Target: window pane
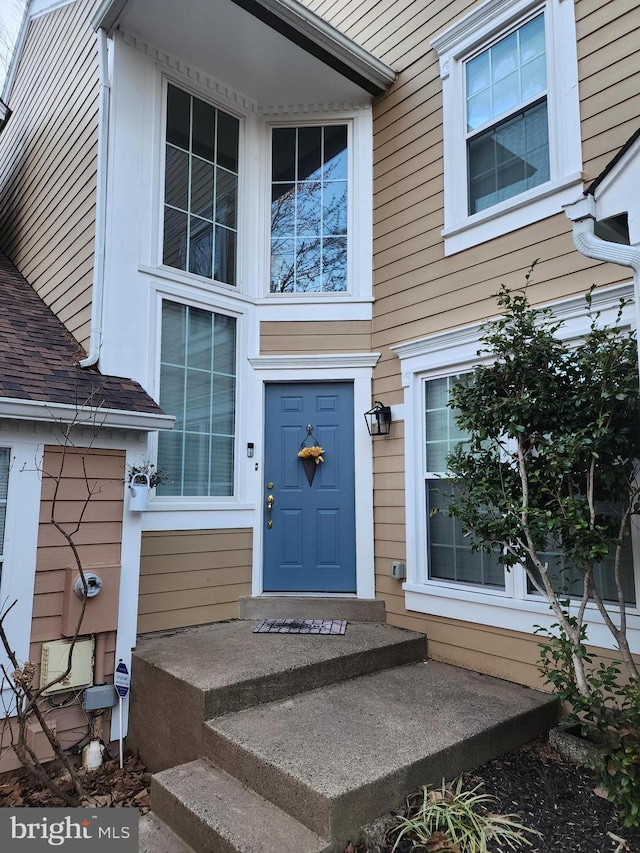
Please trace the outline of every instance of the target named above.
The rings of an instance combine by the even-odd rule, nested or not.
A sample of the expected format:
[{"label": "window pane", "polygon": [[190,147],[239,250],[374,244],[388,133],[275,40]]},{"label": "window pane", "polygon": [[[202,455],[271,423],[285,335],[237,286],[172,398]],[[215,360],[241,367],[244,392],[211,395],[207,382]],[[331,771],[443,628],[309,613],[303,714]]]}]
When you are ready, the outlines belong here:
[{"label": "window pane", "polygon": [[189,157],[187,153],[167,144],[166,149],[165,182],[165,203],[187,211],[188,205],[188,187]]},{"label": "window pane", "polygon": [[324,129],[323,180],[347,180],[347,126],[329,126]]},{"label": "window pane", "polygon": [[[10,465],[10,448],[0,448],[0,554],[4,553],[4,543],[8,486],[8,481]],[[0,561],[0,573],[2,567]]]},{"label": "window pane", "polygon": [[[548,562],[550,570],[550,577],[554,590],[562,595],[580,597],[582,593],[582,582],[579,574],[566,565],[557,551],[546,551],[539,555],[543,562]],[[617,603],[618,597],[614,574],[614,555],[610,554],[603,562],[594,566],[594,574],[597,586],[604,600],[613,603]],[[626,603],[635,605],[636,601],[632,543],[628,541],[622,552],[621,558],[622,582]],[[538,594],[531,580],[527,578],[527,589],[530,594]],[[532,567],[533,574],[539,577],[538,572]]]},{"label": "window pane", "polygon": [[342,182],[329,182],[324,184],[322,192],[322,213],[323,219],[322,230],[323,234],[342,235],[346,235],[347,231],[347,183]]},{"label": "window pane", "polygon": [[309,238],[296,240],[296,290],[303,292],[318,292],[321,288],[321,240]]},{"label": "window pane", "polygon": [[186,382],[185,427],[187,431],[195,433],[202,433],[209,435],[211,431],[211,372],[189,370],[186,374]]},{"label": "window pane", "polygon": [[295,280],[295,263],[294,240],[272,240],[271,253],[270,292],[275,293],[280,293],[293,292]]},{"label": "window pane", "polygon": [[472,550],[469,538],[463,535],[462,526],[458,520],[447,515],[447,506],[450,499],[451,485],[445,481],[427,480],[427,505],[429,557],[429,578],[445,580],[494,588],[505,588],[504,569],[498,561],[497,554],[488,554]]},{"label": "window pane", "polygon": [[235,375],[236,324],[235,319],[224,315],[214,315],[214,359],[215,369],[217,372],[227,374],[231,376]]},{"label": "window pane", "polygon": [[236,220],[237,214],[237,176],[219,168],[216,171],[216,210],[215,219],[217,223],[225,225],[234,229],[238,226]]},{"label": "window pane", "polygon": [[[239,134],[239,121],[195,97],[169,86],[167,100],[167,143],[166,165],[165,186],[165,203],[186,212],[178,214],[166,211],[163,253],[163,263],[209,279],[214,278],[229,284],[235,284],[237,205],[238,186],[237,177]],[[213,221],[235,230],[228,233],[214,232]]]},{"label": "window pane", "polygon": [[[161,431],[158,436],[158,467],[167,474],[168,479],[165,483],[159,484],[156,488],[157,495],[182,495],[183,450],[184,434],[180,431],[176,431],[177,425],[172,432]],[[170,410],[164,405],[165,411]]]},{"label": "window pane", "polygon": [[193,157],[192,162],[191,189],[191,209],[194,214],[207,219],[213,219],[214,190],[214,169],[213,165],[203,160]]},{"label": "window pane", "polygon": [[166,207],[164,221],[164,238],[163,263],[171,267],[186,270],[187,246],[187,214]]},{"label": "window pane", "polygon": [[[158,488],[158,495],[227,495],[233,492],[233,444],[235,428],[235,319],[187,306],[165,301],[163,305],[160,386],[160,404],[166,412],[177,417],[174,429],[170,434],[160,433],[157,465],[169,473],[169,482]],[[168,358],[177,360],[182,366],[167,362]],[[216,453],[223,453],[223,459],[216,458]]]},{"label": "window pane", "polygon": [[297,186],[296,203],[297,237],[321,236],[322,230],[322,185],[318,183],[299,183]]},{"label": "window pane", "polygon": [[183,368],[174,367],[170,365],[164,364],[161,365],[160,380],[160,397],[159,401],[161,408],[172,415],[176,418],[174,429],[181,429],[184,424],[185,394],[185,372]]},{"label": "window pane", "polygon": [[223,496],[229,496],[233,494],[234,443],[233,437],[217,436],[214,435],[211,444],[212,449],[211,458],[211,485],[212,493]]},{"label": "window pane", "polygon": [[272,179],[274,182],[295,181],[296,147],[296,132],[295,128],[274,128],[272,136]]},{"label": "window pane", "polygon": [[452,387],[464,378],[455,375],[448,377],[427,381],[425,385],[425,421],[426,443],[426,471],[433,473],[443,473],[447,471],[446,460],[448,454],[452,452],[456,445],[467,438],[467,434],[461,431],[455,420],[455,413],[448,405],[449,393]]},{"label": "window pane", "polygon": [[469,214],[475,213],[548,181],[550,176],[548,143],[547,106],[545,101],[530,108],[468,141],[469,185]]},{"label": "window pane", "polygon": [[295,184],[276,184],[272,190],[271,221],[271,232],[272,238],[295,237],[296,215],[296,197]]},{"label": "window pane", "polygon": [[180,304],[168,302],[163,303],[162,322],[161,355],[161,361],[168,364],[185,365],[186,341],[186,313]]},{"label": "window pane", "polygon": [[322,161],[322,127],[300,127],[298,131],[297,172],[297,181],[312,180],[319,180],[318,172]]},{"label": "window pane", "polygon": [[345,291],[347,286],[347,237],[328,237],[323,240],[322,247],[322,291],[327,292],[338,292]]},{"label": "window pane", "polygon": [[467,62],[465,66],[466,92],[467,131],[473,131],[516,109],[530,100],[544,95],[546,91],[546,65],[544,23],[544,15],[542,14]]},{"label": "window pane", "polygon": [[166,138],[167,142],[188,150],[189,146],[190,122],[190,103],[191,99],[189,95],[176,87],[169,85],[167,97],[167,131]]},{"label": "window pane", "polygon": [[197,98],[193,98],[193,118],[192,141],[192,152],[197,155],[213,162],[214,158],[215,127],[216,111],[213,107]]},{"label": "window pane", "polygon": [[214,279],[228,284],[235,285],[236,251],[236,232],[216,224],[215,229],[215,258]]},{"label": "window pane", "polygon": [[192,309],[189,313],[189,342],[187,363],[189,367],[204,370],[211,370],[212,346],[212,316],[208,311]]},{"label": "window pane", "polygon": [[235,118],[226,114],[221,111],[217,111],[218,122],[217,143],[217,155],[216,160],[217,164],[237,173],[238,169],[239,125],[239,121]]},{"label": "window pane", "polygon": [[[348,225],[347,126],[341,125],[324,127],[276,128],[273,132],[271,231],[271,260],[270,293],[311,292],[338,292],[347,290],[347,229]],[[288,180],[292,173],[298,178],[294,181]]]},{"label": "window pane", "polygon": [[209,452],[210,438],[208,434],[198,434],[186,433],[184,443],[183,495],[201,496],[209,494]]},{"label": "window pane", "polygon": [[195,274],[208,278],[212,277],[213,231],[213,226],[210,222],[191,216],[190,221],[189,271]]}]

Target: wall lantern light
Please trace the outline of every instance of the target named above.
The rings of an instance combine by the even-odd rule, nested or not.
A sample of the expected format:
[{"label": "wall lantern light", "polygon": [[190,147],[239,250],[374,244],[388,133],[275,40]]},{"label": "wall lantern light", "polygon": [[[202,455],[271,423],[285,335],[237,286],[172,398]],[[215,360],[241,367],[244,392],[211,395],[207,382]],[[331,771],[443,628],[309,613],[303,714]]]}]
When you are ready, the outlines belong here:
[{"label": "wall lantern light", "polygon": [[389,435],[392,421],[391,414],[391,408],[382,404],[380,401],[375,401],[373,408],[364,414],[364,416],[370,436],[385,435]]}]

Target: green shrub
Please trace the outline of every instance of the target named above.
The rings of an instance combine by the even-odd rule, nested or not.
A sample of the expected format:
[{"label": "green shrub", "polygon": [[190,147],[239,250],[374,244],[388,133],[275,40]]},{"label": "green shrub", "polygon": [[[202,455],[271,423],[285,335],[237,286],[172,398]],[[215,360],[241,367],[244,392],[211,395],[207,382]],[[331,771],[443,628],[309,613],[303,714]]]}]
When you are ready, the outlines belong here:
[{"label": "green shrub", "polygon": [[461,776],[457,781],[448,786],[443,782],[440,790],[429,790],[428,786],[424,786],[417,796],[421,798],[416,807],[411,808],[409,814],[398,818],[398,834],[393,848],[394,852],[403,838],[408,835],[415,849],[426,849],[432,851],[458,851],[462,853],[486,853],[488,840],[501,847],[506,844],[511,850],[524,845],[531,846],[531,842],[525,837],[525,833],[537,833],[518,822],[517,815],[502,815],[491,812],[488,808],[497,802],[493,796],[479,792],[480,784],[469,791],[463,790],[463,780]]},{"label": "green shrub", "polygon": [[593,659],[585,647],[586,633],[583,626],[581,637],[580,652],[590,689],[589,696],[581,695],[577,688],[571,662],[572,646],[562,631],[558,636],[548,635],[545,643],[541,644],[541,672],[559,698],[570,705],[571,710],[565,721],[565,725],[580,724],[583,737],[588,737],[598,745],[600,754],[597,764],[592,768],[600,775],[600,784],[617,811],[621,823],[626,827],[640,827],[640,685],[636,679],[621,684],[621,665],[617,662],[593,667]]}]

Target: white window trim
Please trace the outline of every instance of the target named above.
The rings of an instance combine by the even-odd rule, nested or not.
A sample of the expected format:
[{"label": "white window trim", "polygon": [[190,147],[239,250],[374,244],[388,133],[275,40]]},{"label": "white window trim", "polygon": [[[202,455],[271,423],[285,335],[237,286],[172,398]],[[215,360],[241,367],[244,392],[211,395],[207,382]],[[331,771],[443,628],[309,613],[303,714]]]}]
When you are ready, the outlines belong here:
[{"label": "white window trim", "polygon": [[[497,590],[428,578],[428,561],[425,480],[424,385],[427,380],[468,371],[483,361],[478,355],[482,324],[478,323],[391,347],[401,360],[402,382],[404,388],[406,492],[407,579],[403,586],[406,610],[533,634],[537,626],[548,628],[557,621],[544,599],[527,593],[525,572],[517,567],[506,574],[506,590]],[[550,305],[556,318],[565,323],[560,332],[563,339],[578,339],[588,333],[589,325],[583,296]],[[603,324],[615,323],[620,298],[628,300],[633,297],[633,284],[627,284],[597,291],[593,296],[592,310],[599,313]],[[613,638],[594,605],[589,605],[586,616],[589,644],[603,648],[615,649]],[[627,608],[628,635],[632,651],[640,653],[640,565],[636,565],[636,606]],[[622,319],[624,325],[634,326],[635,309],[631,302],[626,306]],[[639,554],[640,532],[634,528],[634,552]]]},{"label": "white window trim", "polygon": [[[574,4],[569,0],[487,0],[430,41],[439,56],[443,92],[444,176],[445,211],[443,232],[445,255],[451,255],[560,212],[569,199],[575,198],[575,188],[582,185],[582,165]],[[468,215],[467,158],[464,116],[465,91],[464,62],[471,54],[542,10],[545,14],[547,54],[550,181],[473,215]]]},{"label": "white window trim", "polygon": [[[234,485],[233,496],[187,496],[169,495],[152,497],[143,516],[156,512],[163,513],[177,511],[182,514],[186,512],[195,513],[196,526],[216,527],[210,520],[211,510],[225,510],[225,520],[220,526],[242,526],[240,522],[244,511],[253,509],[255,504],[242,500],[241,496],[248,493],[240,468],[241,454],[240,450],[241,436],[246,434],[244,419],[246,408],[244,404],[245,392],[245,383],[241,368],[247,348],[246,334],[249,323],[245,322],[244,305],[235,300],[219,298],[214,302],[201,293],[195,293],[189,288],[176,284],[172,286],[167,282],[152,282],[151,293],[151,328],[155,328],[155,346],[153,350],[154,357],[151,366],[151,392],[155,399],[159,399],[162,314],[162,302],[168,301],[216,314],[232,317],[236,320],[236,377],[234,448]],[[157,464],[158,436],[157,432],[149,437],[149,455]],[[166,520],[156,524],[144,523],[143,529],[166,529]],[[181,525],[173,529],[191,529],[191,524],[185,524],[184,518]],[[209,521],[203,526],[200,515],[204,511]],[[230,518],[228,513],[239,513],[237,520]]]},{"label": "white window trim", "polygon": [[[264,128],[262,197],[265,201],[262,229],[264,249],[260,281],[264,283],[255,294],[257,298],[262,298],[263,304],[280,305],[319,305],[372,299],[372,221],[373,127],[371,110],[350,112],[329,112],[325,114],[314,114],[313,119],[306,119],[298,114],[265,120]],[[271,293],[269,289],[270,282],[271,182],[271,159],[272,129],[278,127],[295,127],[336,125],[347,124],[348,136],[348,212],[347,235],[347,290],[335,293]]]},{"label": "white window trim", "polygon": [[[0,437],[0,446],[10,448],[10,463],[5,524],[4,555],[0,595],[0,608],[4,612],[14,601],[18,602],[5,619],[5,629],[17,658],[21,664],[29,660],[31,634],[37,546],[42,480],[41,474],[44,444],[34,441],[14,440],[10,434]],[[10,689],[1,690],[0,718],[6,717],[6,709],[11,709],[14,700]],[[0,665],[5,666],[9,672],[13,671],[4,649],[0,647]]]},{"label": "white window trim", "polygon": [[[196,285],[208,285],[220,292],[236,293],[241,294],[243,289],[243,266],[245,231],[243,218],[247,203],[245,195],[247,185],[244,174],[244,165],[247,159],[245,149],[246,123],[247,115],[228,104],[218,101],[183,79],[163,74],[161,78],[160,132],[159,171],[155,224],[155,232],[157,236],[156,255],[157,272],[190,280]],[[230,284],[173,267],[163,263],[164,247],[164,222],[166,163],[167,101],[169,84],[189,95],[238,120],[239,124],[237,212],[235,284]]]}]

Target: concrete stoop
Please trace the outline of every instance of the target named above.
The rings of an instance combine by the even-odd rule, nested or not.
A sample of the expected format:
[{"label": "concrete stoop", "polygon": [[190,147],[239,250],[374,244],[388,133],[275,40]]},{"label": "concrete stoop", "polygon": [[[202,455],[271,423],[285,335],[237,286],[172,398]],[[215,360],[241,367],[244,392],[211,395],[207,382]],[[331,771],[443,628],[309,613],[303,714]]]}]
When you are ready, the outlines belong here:
[{"label": "concrete stoop", "polygon": [[[152,780],[152,822],[162,822],[197,853],[341,853],[349,840],[356,840],[360,827],[399,805],[422,784],[438,784],[534,738],[555,724],[558,704],[548,695],[443,664],[425,660],[425,637],[377,624],[350,624],[344,638],[250,634],[253,623],[242,622],[191,630],[163,637],[144,638],[134,658],[133,676],[143,679],[145,694],[147,744],[139,744],[143,760],[148,761],[146,746],[155,739],[154,757],[162,754],[167,738],[188,744],[170,748],[171,755],[198,752],[157,773]],[[197,698],[188,708],[191,718],[173,719],[173,731],[155,724],[187,684]],[[152,706],[158,711],[153,720],[148,719]]]}]

